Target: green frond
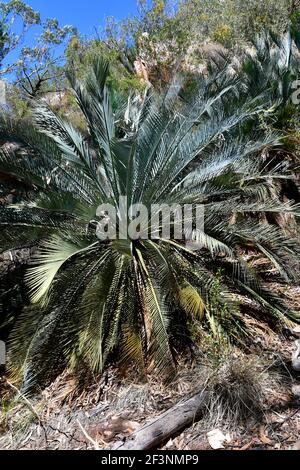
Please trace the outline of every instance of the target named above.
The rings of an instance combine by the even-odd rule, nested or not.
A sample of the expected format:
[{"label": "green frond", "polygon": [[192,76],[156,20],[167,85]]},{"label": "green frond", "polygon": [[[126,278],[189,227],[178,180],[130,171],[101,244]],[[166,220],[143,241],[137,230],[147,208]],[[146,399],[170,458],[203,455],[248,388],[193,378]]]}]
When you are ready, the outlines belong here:
[{"label": "green frond", "polygon": [[37,303],[46,299],[48,293],[58,272],[67,261],[74,256],[84,252],[91,248],[91,246],[77,246],[79,244],[71,243],[58,236],[53,236],[51,239],[42,243],[37,254],[34,257],[32,261],[36,266],[29,268],[26,275],[26,280],[29,290],[32,302]]},{"label": "green frond", "polygon": [[137,254],[141,269],[142,277],[145,284],[144,304],[145,313],[149,316],[150,330],[150,336],[149,351],[150,355],[154,360],[153,366],[162,372],[166,379],[169,380],[173,377],[175,372],[174,365],[169,343],[168,328],[170,319],[169,318],[169,311],[166,300],[160,293],[157,285],[156,287],[152,277],[151,277],[141,252],[137,249]]}]

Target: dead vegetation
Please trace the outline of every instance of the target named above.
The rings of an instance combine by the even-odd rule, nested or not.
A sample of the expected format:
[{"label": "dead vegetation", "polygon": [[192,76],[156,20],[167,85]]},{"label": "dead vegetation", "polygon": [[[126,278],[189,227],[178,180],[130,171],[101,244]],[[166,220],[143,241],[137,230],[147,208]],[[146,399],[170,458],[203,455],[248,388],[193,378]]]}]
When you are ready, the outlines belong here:
[{"label": "dead vegetation", "polygon": [[[113,367],[101,378],[94,377],[90,384],[83,389],[74,375],[66,371],[49,387],[42,391],[41,395],[29,401],[18,394],[4,380],[2,386],[1,432],[0,449],[94,449],[96,444],[100,449],[111,448],[115,442],[123,439],[180,401],[202,390],[210,391],[203,419],[162,445],[169,449],[210,449],[208,434],[214,430],[221,430],[229,439],[222,445],[226,448],[290,448],[295,447],[300,428],[300,399],[292,396],[292,387],[296,382],[296,376],[291,376],[288,364],[279,349],[276,358],[272,353],[259,359],[258,354],[246,355],[234,350],[217,365],[209,359],[205,362],[201,356],[192,364],[180,363],[177,382],[168,388],[164,388],[151,376],[148,383],[136,385],[134,381],[134,371],[128,371],[127,378],[121,378]],[[284,338],[280,343],[281,350],[288,351],[289,343]]]},{"label": "dead vegetation", "polygon": [[[252,336],[250,341],[241,349],[217,344],[204,335],[198,353],[179,361],[177,381],[168,387],[163,387],[154,375],[148,376],[147,382],[136,384],[135,367],[126,371],[111,367],[100,377],[87,374],[84,365],[74,373],[66,370],[50,385],[30,400],[18,393],[14,386],[4,377],[1,382],[0,449],[109,449],[178,403],[202,391],[208,391],[204,414],[200,420],[162,444],[162,448],[192,450],[217,448],[236,449],[291,449],[299,447],[300,415],[300,398],[298,394],[300,376],[292,370],[290,362],[293,349],[293,338],[289,337],[288,328],[275,331],[257,315],[257,320],[253,316],[253,311],[258,307],[253,303],[246,302],[242,299],[246,323]],[[299,287],[292,286],[283,292],[281,284],[269,276],[274,288],[282,291],[293,309],[299,310]],[[252,308],[251,316],[246,313]]]}]

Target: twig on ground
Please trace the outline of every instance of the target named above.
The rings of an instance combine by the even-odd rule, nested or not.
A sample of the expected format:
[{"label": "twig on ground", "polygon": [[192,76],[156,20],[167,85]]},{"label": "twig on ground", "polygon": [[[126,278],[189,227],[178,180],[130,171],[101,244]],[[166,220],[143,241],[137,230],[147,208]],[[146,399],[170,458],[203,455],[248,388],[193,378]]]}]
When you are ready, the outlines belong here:
[{"label": "twig on ground", "polygon": [[93,445],[95,449],[96,450],[100,450],[99,446],[97,442],[91,438],[83,427],[81,423],[80,423],[78,419],[76,420],[81,430],[85,436]]},{"label": "twig on ground", "polygon": [[285,418],[282,422],[276,423],[274,427],[273,426],[273,431],[277,430],[280,427],[285,423],[291,419],[298,413],[299,413],[300,409],[300,407],[298,407],[293,413]]},{"label": "twig on ground", "polygon": [[25,395],[23,395],[19,389],[8,380],[6,378],[6,384],[16,392],[17,392],[19,396],[24,402],[28,407],[30,410],[36,417],[37,418],[40,425],[43,430],[45,438],[46,448],[48,447],[48,442],[47,433],[43,422],[40,416],[32,404]]}]

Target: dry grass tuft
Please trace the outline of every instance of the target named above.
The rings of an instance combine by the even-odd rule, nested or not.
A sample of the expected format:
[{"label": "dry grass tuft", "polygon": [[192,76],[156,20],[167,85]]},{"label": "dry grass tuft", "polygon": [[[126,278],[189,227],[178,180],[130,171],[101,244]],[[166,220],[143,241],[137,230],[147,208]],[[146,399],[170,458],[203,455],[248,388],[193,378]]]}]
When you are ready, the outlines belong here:
[{"label": "dry grass tuft", "polygon": [[216,370],[210,381],[209,387],[211,391],[209,401],[207,405],[208,411],[208,418],[213,427],[221,423],[230,423],[231,428],[248,422],[255,419],[259,420],[262,416],[264,408],[265,397],[265,393],[271,380],[270,375],[262,371],[262,367],[257,358],[253,358],[244,356],[238,357],[229,357],[225,359]]}]

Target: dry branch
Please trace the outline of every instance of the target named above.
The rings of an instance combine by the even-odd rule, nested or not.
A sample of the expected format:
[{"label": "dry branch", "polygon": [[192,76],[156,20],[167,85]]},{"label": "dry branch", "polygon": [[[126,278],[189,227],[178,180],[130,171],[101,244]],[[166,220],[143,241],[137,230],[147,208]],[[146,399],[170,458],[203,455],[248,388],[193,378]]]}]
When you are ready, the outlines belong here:
[{"label": "dry branch", "polygon": [[147,450],[157,448],[161,443],[166,441],[170,438],[189,426],[199,419],[203,413],[209,392],[203,390],[202,392],[185,401],[180,402],[164,413],[132,434],[129,438],[126,438],[122,444],[118,443],[114,446],[114,449],[121,450]]}]

